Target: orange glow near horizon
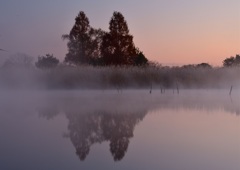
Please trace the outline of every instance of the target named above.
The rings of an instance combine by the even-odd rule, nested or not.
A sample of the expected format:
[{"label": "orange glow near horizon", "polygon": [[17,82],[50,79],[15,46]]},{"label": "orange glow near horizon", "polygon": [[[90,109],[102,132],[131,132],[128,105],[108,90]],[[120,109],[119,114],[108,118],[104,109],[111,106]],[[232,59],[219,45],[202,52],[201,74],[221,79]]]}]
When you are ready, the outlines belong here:
[{"label": "orange glow near horizon", "polygon": [[154,31],[154,30],[149,31],[151,35],[140,34],[135,36],[136,44],[140,46],[140,49],[142,49],[147,57],[149,56],[153,60],[165,64],[175,64],[179,65],[186,64],[193,64],[205,62],[216,66],[221,65],[223,60],[228,57],[233,56],[240,53],[240,21],[238,24],[237,22],[230,26],[228,25],[224,25],[225,22],[215,21],[215,23],[196,23],[188,26],[188,24],[172,28],[166,27],[166,28],[159,26],[159,29]]}]

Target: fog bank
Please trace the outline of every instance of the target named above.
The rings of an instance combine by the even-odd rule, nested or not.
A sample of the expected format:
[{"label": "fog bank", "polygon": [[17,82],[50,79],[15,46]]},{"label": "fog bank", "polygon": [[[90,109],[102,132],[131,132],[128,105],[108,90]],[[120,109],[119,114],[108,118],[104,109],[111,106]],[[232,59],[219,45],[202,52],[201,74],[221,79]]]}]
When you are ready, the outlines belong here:
[{"label": "fog bank", "polygon": [[228,89],[232,86],[236,89],[240,87],[240,80],[239,76],[240,72],[240,68],[181,68],[174,68],[157,66],[141,67],[101,67],[81,66],[77,67],[65,66],[59,66],[55,68],[42,70],[34,67],[9,67],[0,69],[0,88],[3,89],[57,89],[99,89],[103,90],[112,89],[118,90],[131,89],[167,89],[218,89],[223,88]]}]

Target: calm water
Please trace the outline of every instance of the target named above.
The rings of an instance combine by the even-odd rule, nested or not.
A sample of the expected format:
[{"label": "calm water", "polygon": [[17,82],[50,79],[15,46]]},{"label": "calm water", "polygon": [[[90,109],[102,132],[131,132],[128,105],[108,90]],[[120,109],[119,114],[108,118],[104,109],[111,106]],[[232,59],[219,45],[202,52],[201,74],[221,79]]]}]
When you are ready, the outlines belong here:
[{"label": "calm water", "polygon": [[240,170],[240,93],[234,93],[231,98],[226,91],[212,91],[204,90],[194,91],[186,90],[177,94],[167,90],[164,95],[159,91],[155,91],[151,94],[144,90],[118,92],[114,91],[71,91],[31,92],[27,91],[17,92],[1,92],[0,103],[0,170],[33,170],[51,170],[56,169],[60,170],[73,169],[125,169],[138,170],[145,169],[180,170]]}]

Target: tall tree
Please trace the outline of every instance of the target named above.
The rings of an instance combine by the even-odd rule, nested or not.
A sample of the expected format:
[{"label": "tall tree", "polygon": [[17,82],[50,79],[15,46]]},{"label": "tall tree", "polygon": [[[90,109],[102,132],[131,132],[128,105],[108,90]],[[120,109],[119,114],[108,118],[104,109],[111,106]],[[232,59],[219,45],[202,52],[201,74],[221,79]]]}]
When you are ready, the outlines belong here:
[{"label": "tall tree", "polygon": [[68,53],[66,54],[65,61],[66,62],[78,65],[79,64],[89,64],[93,62],[93,60],[94,60],[100,56],[100,45],[103,33],[103,31],[99,29],[95,29],[91,27],[90,28],[89,20],[83,11],[80,11],[76,18],[75,19],[75,23],[69,34],[63,35],[62,38],[65,39],[69,40],[67,45],[68,47]]},{"label": "tall tree", "polygon": [[102,64],[102,60],[101,49],[102,39],[105,33],[103,30],[99,29],[97,29],[91,28],[90,33],[89,31],[90,41],[88,48],[89,52],[89,64],[94,65],[100,65]]},{"label": "tall tree", "polygon": [[109,65],[130,65],[134,64],[134,61],[137,54],[137,51],[133,42],[133,36],[129,34],[129,31],[127,23],[125,20],[123,15],[119,12],[115,11],[110,21],[109,26],[110,32],[105,34],[103,37],[101,48],[102,57],[104,64]]}]

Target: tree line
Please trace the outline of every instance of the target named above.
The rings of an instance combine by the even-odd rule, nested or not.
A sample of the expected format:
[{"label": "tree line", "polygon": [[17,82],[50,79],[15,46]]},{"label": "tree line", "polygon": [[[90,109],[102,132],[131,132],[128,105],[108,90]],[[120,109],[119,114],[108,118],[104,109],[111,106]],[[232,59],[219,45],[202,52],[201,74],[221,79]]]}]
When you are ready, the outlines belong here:
[{"label": "tree line", "polygon": [[[100,29],[96,29],[90,26],[90,23],[88,18],[84,12],[81,10],[75,19],[75,23],[70,31],[70,33],[62,35],[62,39],[68,41],[67,43],[68,51],[65,57],[64,62],[68,64],[77,66],[82,65],[105,66],[111,66],[109,65],[118,66],[124,65],[129,66],[139,66],[148,65],[150,63],[143,53],[135,46],[133,40],[133,36],[129,32],[128,26],[126,21],[123,15],[119,12],[114,12],[110,20],[109,25],[109,31],[107,32]],[[36,66],[39,68],[49,68],[58,65],[59,60],[52,56],[48,54],[45,56],[39,57]],[[235,57],[226,58],[223,62],[224,67],[240,66],[240,54]],[[212,66],[207,63],[203,63],[196,65],[186,65],[182,68],[197,68],[212,68]]]},{"label": "tree line", "polygon": [[[60,63],[58,59],[53,56],[53,54],[47,54],[44,56],[40,56],[39,55],[38,60],[35,64],[36,67],[42,69],[54,68],[55,67]],[[240,67],[240,55],[237,54],[236,57],[234,57],[232,56],[223,60],[223,67],[228,67],[226,68],[235,67]],[[187,69],[192,69],[196,68],[211,69],[213,68],[213,66],[207,63],[201,63],[199,64],[192,64],[184,65],[180,68]],[[151,63],[147,60],[145,60],[145,57],[141,52],[138,57],[137,57],[135,61],[138,62],[142,63],[143,60],[147,62],[144,65],[147,65],[157,67],[162,67],[161,64],[155,63]],[[2,66],[7,67],[12,63],[14,65],[18,65],[22,63],[13,63],[14,61],[7,60],[4,64],[4,65]],[[100,59],[98,59],[98,61],[93,62],[95,60],[92,60],[92,66],[93,65],[100,65]],[[142,66],[143,64],[137,64]],[[81,63],[82,62],[78,63],[81,64]],[[29,63],[26,64],[29,65]],[[110,63],[109,65],[111,65]],[[66,58],[65,59],[66,61]]]},{"label": "tree line", "polygon": [[[105,66],[132,66],[155,65],[160,65],[157,63],[153,63],[148,60],[143,53],[135,45],[133,41],[133,36],[129,32],[128,25],[123,15],[119,12],[114,12],[110,20],[109,25],[109,31],[104,31],[101,29],[97,29],[90,26],[90,23],[88,18],[84,12],[80,11],[76,17],[75,22],[69,34],[62,35],[62,39],[67,41],[68,51],[64,59],[64,63],[77,66],[82,65]],[[51,68],[55,67],[59,64],[59,60],[51,54],[47,54],[44,56],[39,56],[35,66],[41,69]],[[223,67],[233,67],[240,66],[240,55],[237,54],[236,57],[232,57],[226,58],[223,62]],[[181,66],[184,68],[212,68],[212,66],[207,63],[202,63],[195,65],[187,65]],[[13,63],[10,58],[3,66],[10,66],[15,63]]]}]

